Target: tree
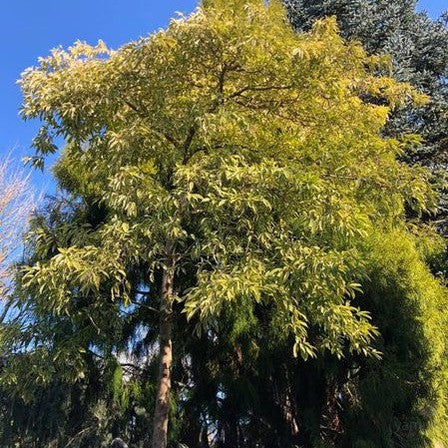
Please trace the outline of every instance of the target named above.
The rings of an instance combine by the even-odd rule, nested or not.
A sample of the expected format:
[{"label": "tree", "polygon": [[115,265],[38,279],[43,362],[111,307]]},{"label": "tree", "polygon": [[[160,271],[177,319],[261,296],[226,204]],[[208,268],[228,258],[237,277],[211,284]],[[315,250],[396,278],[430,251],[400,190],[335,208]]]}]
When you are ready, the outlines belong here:
[{"label": "tree", "polygon": [[[446,82],[448,71],[448,57],[444,50],[448,45],[448,34],[446,14],[437,20],[431,20],[426,13],[417,12],[415,0],[390,1],[386,0],[375,0],[364,2],[348,0],[309,1],[305,0],[285,0],[290,20],[299,33],[310,28],[315,21],[327,16],[335,16],[344,38],[361,42],[369,54],[389,53],[392,63],[391,72],[396,79],[409,82],[420,91],[430,95],[430,101],[425,107],[417,109],[411,106],[392,112],[385,130],[386,135],[397,137],[407,133],[420,134],[423,140],[415,144],[401,159],[411,164],[421,164],[430,167],[436,176],[440,194],[437,214],[423,217],[433,221],[442,235],[447,236],[447,182],[446,174],[447,170],[446,145],[448,133],[446,116],[448,101],[448,92]],[[396,290],[403,292],[401,288],[391,283],[389,293],[391,300],[386,304],[379,300],[374,286],[369,308],[380,332],[388,335],[382,348],[384,355],[383,366],[364,366],[364,387],[360,401],[364,402],[363,411],[358,410],[347,431],[353,433],[363,428],[360,422],[364,417],[368,423],[364,427],[364,433],[372,433],[371,421],[389,407],[384,418],[383,428],[395,426],[390,432],[396,431],[396,427],[407,428],[422,427],[421,417],[411,417],[407,423],[398,415],[412,415],[408,410],[403,412],[403,404],[415,400],[423,389],[418,378],[429,378],[427,360],[417,364],[413,359],[424,360],[424,347],[420,346],[422,334],[415,330],[421,326],[415,319],[419,314],[418,308],[404,306],[403,296],[396,295]],[[446,276],[446,252],[441,245],[437,256],[429,258],[432,270],[442,276]],[[381,409],[375,407],[375,394],[389,396],[390,402]],[[385,390],[380,393],[378,383],[380,377]],[[413,430],[407,430],[410,439],[416,439]],[[388,391],[386,384],[393,384],[397,378],[396,386]],[[413,384],[406,392],[401,384]],[[433,319],[428,316],[425,320],[429,324]],[[360,418],[361,411],[369,415]],[[391,423],[399,418],[400,424]],[[385,440],[374,442],[384,445]],[[437,374],[443,376],[441,368]],[[422,279],[420,284],[425,284],[426,280]],[[416,217],[409,213],[411,219]]]},{"label": "tree", "polygon": [[3,304],[2,316],[0,322],[3,322],[9,310],[9,304],[7,298],[11,276],[10,266],[21,244],[22,233],[25,229],[27,219],[32,209],[34,201],[29,189],[28,179],[21,170],[17,170],[14,174],[10,168],[17,168],[12,166],[10,161],[7,159],[0,162],[0,232],[1,236],[0,243],[0,298],[5,301]]},{"label": "tree", "polygon": [[[277,340],[290,343],[291,353],[304,360],[325,355],[337,360],[350,354],[374,357],[379,355],[373,344],[378,333],[363,305],[361,290],[368,283],[369,255],[382,239],[392,234],[416,244],[422,240],[406,227],[405,214],[408,207],[420,212],[435,202],[426,169],[408,166],[397,160],[410,141],[382,137],[381,133],[391,109],[410,101],[422,104],[427,100],[408,85],[374,73],[386,63],[381,57],[369,57],[358,43],[344,43],[333,19],[318,22],[309,33],[297,34],[287,25],[280,2],[207,0],[191,17],[174,20],[167,29],[111,52],[101,43],[94,47],[78,42],[68,50],[57,49],[24,74],[21,81],[24,97],[22,113],[26,119],[38,118],[44,123],[34,142],[37,153],[34,163],[41,166],[44,156],[58,150],[55,137],[64,137],[66,144],[55,169],[56,178],[67,198],[52,205],[49,215],[57,219],[36,218],[29,236],[29,256],[20,270],[20,298],[24,314],[2,382],[12,389],[20,382],[23,391],[32,383],[48,384],[55,373],[72,382],[81,381],[92,353],[102,357],[119,352],[126,343],[124,315],[133,314],[133,330],[150,320],[138,313],[157,313],[159,324],[149,326],[144,341],[149,365],[154,351],[159,350],[152,442],[154,448],[167,446],[172,380],[173,338],[196,331],[214,340],[225,316],[237,315],[241,321],[256,321],[260,311],[269,317],[262,323]],[[238,442],[237,425],[230,426],[226,443]],[[426,272],[424,258],[416,254],[416,264]],[[437,301],[445,292],[435,279]],[[54,338],[54,334],[63,335],[61,324],[70,337]]]},{"label": "tree", "polygon": [[413,146],[403,158],[410,163],[419,163],[430,167],[437,176],[441,195],[439,210],[435,219],[443,234],[448,235],[447,222],[447,180],[446,175],[448,163],[447,155],[448,127],[446,116],[448,109],[448,90],[446,81],[448,74],[448,56],[445,50],[448,45],[447,15],[443,15],[437,20],[433,20],[425,13],[416,11],[417,0],[373,0],[369,1],[349,0],[284,0],[291,22],[298,31],[309,29],[315,21],[327,16],[336,16],[343,37],[350,40],[354,39],[360,41],[369,54],[390,54],[392,61],[391,72],[396,79],[410,83],[421,92],[430,95],[430,100],[426,107],[417,109],[412,106],[396,111],[392,114],[386,128],[387,134],[393,137],[412,133],[420,135],[423,141]]}]

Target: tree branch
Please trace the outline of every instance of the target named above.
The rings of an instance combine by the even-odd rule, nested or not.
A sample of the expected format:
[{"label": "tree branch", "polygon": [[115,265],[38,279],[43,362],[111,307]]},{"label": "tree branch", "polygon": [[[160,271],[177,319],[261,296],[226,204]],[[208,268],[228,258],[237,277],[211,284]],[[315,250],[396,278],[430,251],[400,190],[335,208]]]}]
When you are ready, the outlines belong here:
[{"label": "tree branch", "polygon": [[[170,143],[174,146],[176,147],[180,144],[179,143],[175,138],[168,134],[163,131],[157,129],[153,127],[150,127],[150,129],[163,137]],[[148,118],[147,114],[143,112],[136,106],[128,100],[123,98],[122,97],[122,101],[131,109],[141,118],[143,119],[147,119]]]}]

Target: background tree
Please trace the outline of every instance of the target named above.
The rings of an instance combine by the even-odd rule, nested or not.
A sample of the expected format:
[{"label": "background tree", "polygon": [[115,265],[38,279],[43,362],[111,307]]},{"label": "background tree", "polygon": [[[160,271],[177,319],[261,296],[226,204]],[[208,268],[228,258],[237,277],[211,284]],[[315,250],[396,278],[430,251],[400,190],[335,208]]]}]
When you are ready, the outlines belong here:
[{"label": "background tree", "polygon": [[[408,301],[420,310],[413,321],[422,322],[421,346],[427,349],[426,366],[441,371],[446,351],[443,337],[434,344],[434,314],[446,306],[446,290],[429,272],[425,257],[434,233],[419,224],[410,227],[405,220],[407,209],[419,213],[435,204],[427,170],[397,161],[411,139],[391,139],[381,135],[390,111],[409,101],[427,101],[409,86],[377,74],[386,62],[381,57],[369,57],[357,43],[344,43],[333,20],[318,22],[309,33],[296,34],[286,23],[280,2],[209,0],[192,16],[173,21],[168,29],[110,52],[101,42],[96,48],[79,42],[67,51],[58,49],[22,76],[24,118],[38,118],[44,123],[35,140],[37,166],[45,155],[58,150],[55,137],[65,137],[65,146],[54,171],[64,195],[35,217],[28,238],[26,258],[18,274],[17,305],[22,313],[5,330],[9,353],[2,375],[2,388],[22,406],[53,385],[75,388],[71,404],[65,395],[56,405],[67,410],[84,409],[82,424],[98,414],[95,408],[100,402],[117,405],[105,433],[138,435],[140,446],[148,446],[151,431],[153,446],[165,446],[169,440],[189,438],[191,446],[236,446],[317,444],[321,435],[305,423],[311,419],[318,428],[321,420],[305,416],[310,399],[301,401],[295,382],[314,378],[300,369],[313,361],[316,372],[333,363],[336,374],[343,358],[374,359],[378,356],[378,332],[366,309],[370,290],[380,290],[386,278],[401,285]],[[433,441],[446,435],[443,417],[446,393],[430,375],[419,403],[435,405],[417,434]],[[75,428],[76,446],[102,446],[92,430],[90,441],[82,438],[96,424]],[[50,435],[57,447],[74,443],[67,423]],[[394,240],[404,241],[412,263],[399,270]],[[427,280],[426,289],[408,281],[416,273]],[[35,446],[44,446],[51,439],[45,430]],[[153,431],[149,430],[148,415],[154,415]],[[263,385],[270,387],[263,402]],[[136,366],[124,376],[123,367]],[[95,377],[103,384],[93,388]],[[168,413],[173,424],[168,432]]]},{"label": "background tree", "polygon": [[[14,313],[13,300],[11,293],[13,285],[14,272],[12,268],[13,263],[20,256],[23,245],[22,238],[31,212],[35,204],[35,199],[29,185],[28,178],[22,169],[20,169],[10,158],[0,161],[0,341],[3,341],[3,328]],[[2,346],[0,350],[1,366],[3,363],[5,353]]]},{"label": "background tree", "polygon": [[4,320],[9,309],[9,304],[6,296],[9,289],[11,278],[11,273],[10,268],[15,256],[17,256],[20,249],[22,238],[22,233],[25,229],[27,220],[34,204],[34,200],[30,190],[27,177],[22,171],[12,164],[10,160],[7,159],[0,162],[0,232],[1,236],[0,241],[0,296],[2,300],[2,311],[0,321]]},{"label": "background tree", "polygon": [[448,146],[448,86],[446,81],[448,76],[448,33],[446,12],[437,20],[433,20],[424,12],[417,12],[417,0],[371,0],[367,1],[351,0],[284,0],[291,22],[298,31],[308,30],[316,20],[329,16],[336,16],[343,37],[350,40],[354,39],[360,41],[369,54],[389,54],[392,59],[391,72],[396,79],[410,83],[420,91],[429,95],[431,99],[425,108],[408,107],[396,111],[392,114],[386,127],[386,133],[394,137],[412,133],[420,135],[424,140],[420,143],[410,147],[410,151],[402,157],[410,163],[419,163],[430,167],[439,179],[439,188],[442,195],[436,220],[442,232],[447,236],[448,203],[447,196]]}]

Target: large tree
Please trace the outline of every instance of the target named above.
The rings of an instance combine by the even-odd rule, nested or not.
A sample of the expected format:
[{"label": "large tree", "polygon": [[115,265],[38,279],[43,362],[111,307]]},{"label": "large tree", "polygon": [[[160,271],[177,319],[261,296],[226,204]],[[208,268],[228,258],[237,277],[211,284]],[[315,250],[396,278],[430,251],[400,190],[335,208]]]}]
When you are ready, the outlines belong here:
[{"label": "large tree", "polygon": [[[194,347],[187,348],[189,335],[198,332],[216,347],[226,333],[222,323],[230,320],[229,329],[260,321],[257,334],[269,334],[302,361],[328,355],[334,362],[350,354],[374,358],[380,356],[373,343],[378,332],[365,309],[362,291],[372,285],[366,273],[375,270],[379,259],[370,254],[396,250],[383,242],[398,239],[406,241],[415,267],[428,279],[429,291],[418,290],[414,299],[425,302],[430,313],[445,300],[445,290],[431,275],[417,246],[426,240],[422,232],[406,226],[405,214],[410,208],[419,213],[435,204],[427,170],[406,165],[397,159],[414,139],[389,139],[381,134],[391,110],[412,101],[422,105],[427,99],[410,88],[376,72],[388,63],[381,57],[369,57],[358,43],[344,43],[333,19],[318,22],[309,33],[296,34],[286,23],[283,7],[278,1],[209,0],[191,17],[174,20],[167,29],[111,52],[101,42],[96,48],[79,42],[67,51],[58,49],[22,76],[24,118],[38,118],[44,123],[34,142],[37,152],[34,162],[40,166],[45,155],[58,151],[59,136],[66,141],[54,173],[66,197],[50,204],[50,212],[36,218],[28,240],[28,257],[19,273],[21,318],[10,326],[12,355],[3,374],[3,386],[24,393],[33,385],[46,386],[59,377],[66,382],[84,382],[93,357],[104,359],[125,349],[130,334],[149,333],[140,339],[146,350],[139,359],[150,365],[158,352],[158,372],[151,443],[154,448],[167,446],[172,379],[173,339],[187,341],[174,355],[175,365],[188,369]],[[237,395],[232,388],[216,388],[213,397],[225,401]],[[239,441],[237,421],[226,434],[227,446]],[[279,414],[294,432],[295,423],[282,402]],[[391,263],[384,266],[385,273],[400,281],[402,273]],[[443,341],[430,351],[439,360],[446,349]],[[433,411],[432,420],[439,419],[443,403]],[[433,382],[429,383],[430,393],[437,393]],[[158,325],[147,314],[158,315]],[[131,314],[131,330],[125,326]]]}]

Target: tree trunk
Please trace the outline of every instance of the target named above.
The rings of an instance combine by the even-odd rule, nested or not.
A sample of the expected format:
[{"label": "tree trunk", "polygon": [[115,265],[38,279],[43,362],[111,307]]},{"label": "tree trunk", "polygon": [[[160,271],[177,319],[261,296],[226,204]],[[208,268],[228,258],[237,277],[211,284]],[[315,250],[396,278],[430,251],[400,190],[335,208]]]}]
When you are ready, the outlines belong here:
[{"label": "tree trunk", "polygon": [[171,384],[172,344],[172,314],[174,267],[174,263],[165,268],[163,273],[160,310],[159,358],[159,374],[157,386],[157,392],[153,424],[152,443],[152,448],[167,448],[167,442],[170,394]]},{"label": "tree trunk", "polygon": [[342,407],[339,396],[342,384],[337,376],[330,376],[327,380],[325,408],[323,414],[323,423],[322,428],[325,437],[335,443],[344,432],[343,424],[341,416]]}]

